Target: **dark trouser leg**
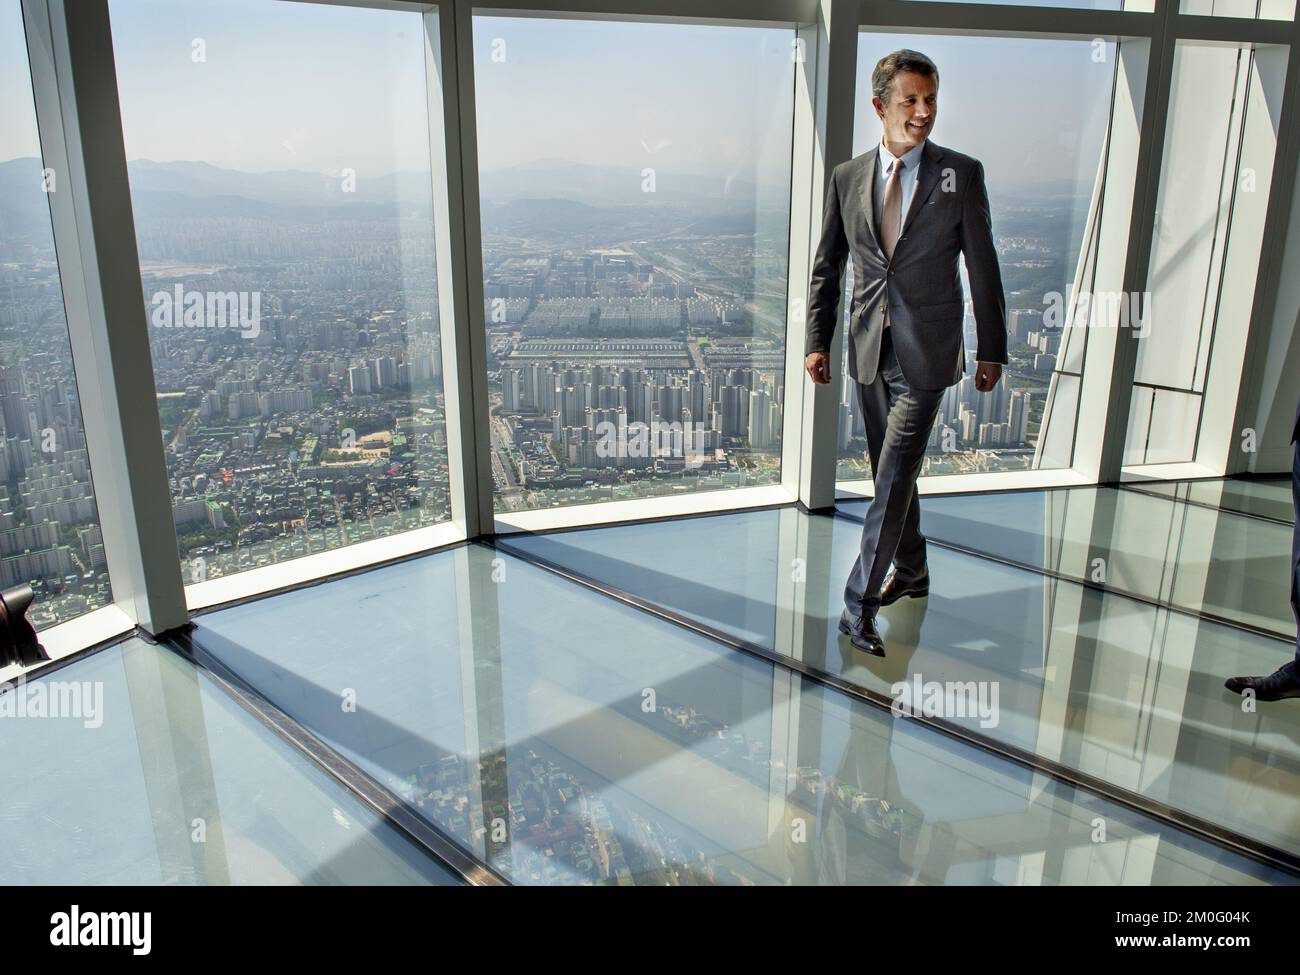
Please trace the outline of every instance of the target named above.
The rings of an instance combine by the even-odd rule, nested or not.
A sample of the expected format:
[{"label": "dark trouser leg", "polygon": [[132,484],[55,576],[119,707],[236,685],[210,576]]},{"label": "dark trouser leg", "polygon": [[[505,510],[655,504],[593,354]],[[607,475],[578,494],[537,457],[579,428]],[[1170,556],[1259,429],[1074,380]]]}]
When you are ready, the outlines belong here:
[{"label": "dark trouser leg", "polygon": [[[863,415],[874,481],[881,469],[881,451],[889,418],[890,409],[906,387],[888,384],[882,368],[872,384],[857,383],[859,403]],[[926,573],[927,559],[925,539],[920,529],[919,497],[915,491],[907,509],[893,562],[901,580],[913,580]],[[883,340],[892,358],[892,346],[887,329]]]},{"label": "dark trouser leg", "polygon": [[[1300,626],[1300,439],[1293,446],[1293,466],[1292,477],[1293,507],[1296,517],[1296,523],[1293,529],[1291,594],[1291,605],[1299,628]],[[1295,660],[1300,667],[1300,632],[1298,632]]]},{"label": "dark trouser leg", "polygon": [[[875,494],[865,518],[859,553],[846,584],[844,599],[850,613],[874,616],[879,606],[879,591],[891,561],[904,575],[920,573],[924,567],[924,540],[919,531],[919,504],[916,499],[915,484],[943,391],[912,390],[904,379],[887,332],[882,342],[880,369],[876,381],[863,395],[864,412],[872,454]],[[889,404],[885,419],[866,410],[878,413],[883,399]],[[873,429],[879,432],[879,449],[870,443]],[[873,388],[882,383],[884,392]]]}]

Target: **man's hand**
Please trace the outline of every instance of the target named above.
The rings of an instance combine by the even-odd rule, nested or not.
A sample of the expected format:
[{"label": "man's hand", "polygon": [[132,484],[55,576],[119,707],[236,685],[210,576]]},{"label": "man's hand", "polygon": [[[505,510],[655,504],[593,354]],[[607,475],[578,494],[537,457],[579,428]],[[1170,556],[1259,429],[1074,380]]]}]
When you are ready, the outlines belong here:
[{"label": "man's hand", "polygon": [[805,368],[810,377],[815,384],[828,384],[831,378],[828,353],[822,352],[814,352],[808,354],[805,361]]},{"label": "man's hand", "polygon": [[980,392],[987,392],[993,389],[998,382],[1002,373],[1002,365],[998,363],[978,362],[975,378],[975,388]]}]

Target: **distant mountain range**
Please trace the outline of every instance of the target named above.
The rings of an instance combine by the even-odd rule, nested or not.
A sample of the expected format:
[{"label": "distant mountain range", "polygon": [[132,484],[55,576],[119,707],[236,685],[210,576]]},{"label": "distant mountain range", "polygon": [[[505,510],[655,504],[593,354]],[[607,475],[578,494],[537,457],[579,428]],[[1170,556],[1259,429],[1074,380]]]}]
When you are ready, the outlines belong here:
[{"label": "distant mountain range", "polygon": [[[759,188],[741,177],[722,179],[658,172],[654,196],[641,192],[642,172],[551,159],[481,174],[484,230],[525,234],[566,233],[618,234],[630,206],[638,209],[646,230],[694,226],[697,233],[741,234],[754,232],[756,206],[768,206],[771,216],[781,217],[786,209],[785,187],[768,188],[766,201],[757,199]],[[252,174],[199,162],[164,162],[137,159],[128,163],[136,221],[242,217],[308,223],[347,219],[429,218],[431,191],[428,173],[396,172],[369,179],[358,175],[353,193],[342,191],[342,174],[292,170]],[[41,162],[33,157],[0,162],[0,225],[15,233],[47,233],[47,204],[40,190]],[[651,204],[675,204],[671,213]]]},{"label": "distant mountain range", "polygon": [[[637,208],[645,224],[718,234],[753,233],[757,213],[782,220],[788,207],[786,186],[757,185],[741,175],[724,178],[658,171],[654,196],[643,193],[641,171],[546,158],[511,168],[484,171],[480,176],[484,229],[524,233],[610,231],[627,221],[627,207]],[[135,160],[128,163],[136,220],[238,217],[304,222],[324,222],[337,219],[429,218],[431,191],[428,173],[396,172],[370,178],[358,175],[354,192],[342,192],[342,174],[292,170],[252,174],[201,162]],[[30,157],[0,162],[0,225],[18,233],[48,233],[46,201],[40,191],[41,160]],[[1069,181],[1052,181],[1018,193],[1041,199],[1075,191]],[[648,202],[677,205],[669,208],[646,206]]]}]

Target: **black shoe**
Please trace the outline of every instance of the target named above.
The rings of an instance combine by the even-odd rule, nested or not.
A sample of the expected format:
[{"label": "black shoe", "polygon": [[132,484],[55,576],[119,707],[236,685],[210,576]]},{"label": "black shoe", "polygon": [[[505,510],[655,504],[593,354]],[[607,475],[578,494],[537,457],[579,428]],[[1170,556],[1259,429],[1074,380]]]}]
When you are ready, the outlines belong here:
[{"label": "black shoe", "polygon": [[1291,698],[1300,698],[1300,670],[1294,661],[1285,664],[1273,673],[1266,676],[1241,676],[1228,678],[1225,682],[1225,687],[1239,695],[1251,690],[1258,701],[1274,701]]},{"label": "black shoe", "polygon": [[849,635],[852,646],[867,653],[878,656],[884,656],[884,643],[876,628],[874,617],[865,615],[852,616],[847,609],[842,611],[838,626],[840,632]]},{"label": "black shoe", "polygon": [[880,592],[880,602],[882,606],[888,606],[902,598],[909,597],[923,598],[928,596],[929,590],[929,579],[928,572],[913,581],[899,581],[896,571],[891,571],[884,582]]}]

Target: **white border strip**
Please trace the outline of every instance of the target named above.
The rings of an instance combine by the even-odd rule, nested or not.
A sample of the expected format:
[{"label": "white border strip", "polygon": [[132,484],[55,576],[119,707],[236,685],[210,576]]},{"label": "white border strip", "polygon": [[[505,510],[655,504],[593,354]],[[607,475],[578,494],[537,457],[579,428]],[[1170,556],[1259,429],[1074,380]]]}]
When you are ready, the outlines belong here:
[{"label": "white border strip", "polygon": [[676,496],[646,498],[565,506],[519,512],[499,513],[495,516],[495,531],[499,534],[543,531],[564,528],[596,526],[620,522],[666,519],[699,513],[722,513],[743,510],[747,508],[793,503],[798,499],[791,491],[779,485],[772,485],[689,493]]},{"label": "white border strip", "polygon": [[190,585],[185,590],[190,612],[242,599],[276,592],[344,573],[423,553],[465,540],[464,530],[453,521],[397,533],[391,536],[352,544],[329,551],[312,554]]},{"label": "white border strip", "polygon": [[[1088,486],[1095,484],[1094,480],[1074,469],[1059,470],[994,472],[931,476],[918,479],[918,492],[922,495],[939,495],[976,492],[985,493],[1065,487]],[[836,500],[855,500],[874,496],[873,482],[865,479],[840,482],[837,486]]]}]

